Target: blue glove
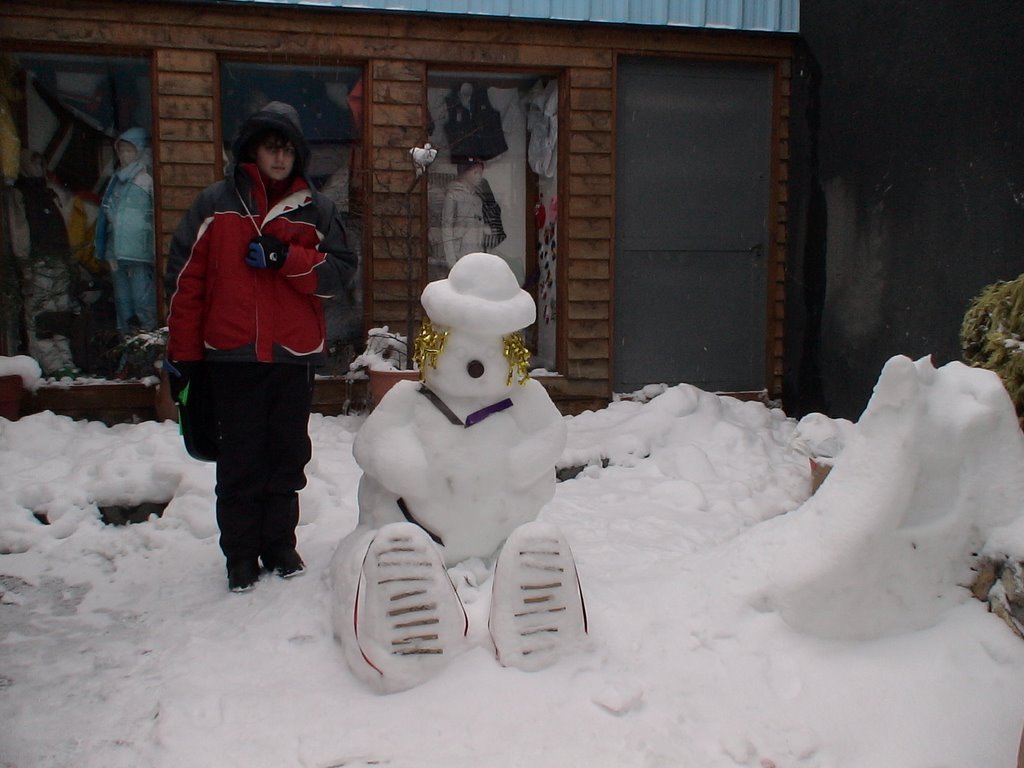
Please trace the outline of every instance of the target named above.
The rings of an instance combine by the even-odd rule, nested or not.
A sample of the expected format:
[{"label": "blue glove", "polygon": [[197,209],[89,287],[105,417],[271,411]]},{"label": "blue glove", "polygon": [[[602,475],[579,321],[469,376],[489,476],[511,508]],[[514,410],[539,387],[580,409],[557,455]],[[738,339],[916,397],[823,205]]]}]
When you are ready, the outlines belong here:
[{"label": "blue glove", "polygon": [[253,268],[260,269],[280,269],[286,261],[288,253],[288,245],[269,235],[261,235],[250,242],[245,260],[246,264]]}]

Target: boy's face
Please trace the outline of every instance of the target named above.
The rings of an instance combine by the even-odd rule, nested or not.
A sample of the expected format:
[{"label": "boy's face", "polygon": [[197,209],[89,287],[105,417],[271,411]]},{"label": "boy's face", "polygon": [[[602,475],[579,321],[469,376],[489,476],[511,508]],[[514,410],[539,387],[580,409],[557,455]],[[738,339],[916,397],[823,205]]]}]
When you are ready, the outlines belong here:
[{"label": "boy's face", "polygon": [[260,141],[257,147],[255,160],[258,168],[262,174],[274,181],[281,181],[290,177],[294,166],[296,149],[293,144],[279,137],[271,136]]}]

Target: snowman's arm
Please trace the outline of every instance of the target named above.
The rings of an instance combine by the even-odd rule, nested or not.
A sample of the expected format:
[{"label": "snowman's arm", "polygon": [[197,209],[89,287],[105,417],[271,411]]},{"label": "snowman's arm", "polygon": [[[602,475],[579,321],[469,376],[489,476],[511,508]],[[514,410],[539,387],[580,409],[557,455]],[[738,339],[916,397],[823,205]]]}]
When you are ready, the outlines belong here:
[{"label": "snowman's arm", "polygon": [[372,476],[385,488],[399,495],[424,487],[430,476],[428,460],[414,425],[414,408],[418,395],[415,384],[408,382],[399,382],[366,419],[356,436],[353,446],[353,454],[357,463],[365,473]]},{"label": "snowman's arm", "polygon": [[511,478],[515,486],[524,487],[552,472],[566,444],[567,424],[543,388],[538,382],[532,380],[515,396],[512,414],[525,437],[510,450]]}]

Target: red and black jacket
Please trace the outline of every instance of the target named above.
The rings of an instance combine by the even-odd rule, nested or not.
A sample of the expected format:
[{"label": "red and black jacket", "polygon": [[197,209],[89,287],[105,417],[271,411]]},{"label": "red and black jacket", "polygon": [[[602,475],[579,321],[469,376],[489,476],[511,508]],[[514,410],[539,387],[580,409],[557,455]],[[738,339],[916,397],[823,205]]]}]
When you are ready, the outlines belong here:
[{"label": "red and black jacket", "polygon": [[[269,127],[284,133],[296,146],[296,169],[284,194],[270,208],[266,188],[254,163],[235,164],[227,178],[204,189],[180,224],[172,240],[165,278],[170,302],[168,355],[172,360],[301,363],[321,364],[326,343],[322,300],[343,291],[356,270],[356,258],[348,246],[343,225],[332,201],[309,186],[302,173],[308,159],[308,146],[296,128],[279,120],[276,114],[260,121],[261,112],[250,118],[235,144],[238,157],[248,141]],[[288,257],[280,269],[253,269],[244,262],[250,241],[261,233],[289,244]]]}]

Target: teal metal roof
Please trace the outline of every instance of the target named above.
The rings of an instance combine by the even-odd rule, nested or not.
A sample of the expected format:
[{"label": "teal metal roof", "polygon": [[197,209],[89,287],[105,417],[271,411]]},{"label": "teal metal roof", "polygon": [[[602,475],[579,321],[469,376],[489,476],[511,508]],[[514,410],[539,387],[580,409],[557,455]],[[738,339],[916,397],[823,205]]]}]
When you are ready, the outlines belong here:
[{"label": "teal metal roof", "polygon": [[240,2],[447,14],[580,22],[610,23],[794,33],[799,32],[799,0],[235,0]]}]

